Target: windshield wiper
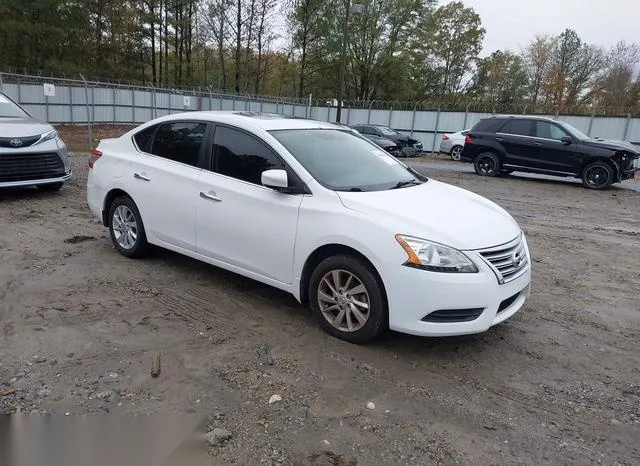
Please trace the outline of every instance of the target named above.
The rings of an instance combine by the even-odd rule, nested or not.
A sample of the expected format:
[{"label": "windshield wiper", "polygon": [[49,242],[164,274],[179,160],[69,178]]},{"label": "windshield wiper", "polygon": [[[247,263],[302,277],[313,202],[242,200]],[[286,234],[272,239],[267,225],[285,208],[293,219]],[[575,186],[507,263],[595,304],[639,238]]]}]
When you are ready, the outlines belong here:
[{"label": "windshield wiper", "polygon": [[407,186],[414,185],[418,185],[423,183],[418,180],[413,179],[415,180],[407,180],[398,182],[396,185],[389,189],[399,189]]}]

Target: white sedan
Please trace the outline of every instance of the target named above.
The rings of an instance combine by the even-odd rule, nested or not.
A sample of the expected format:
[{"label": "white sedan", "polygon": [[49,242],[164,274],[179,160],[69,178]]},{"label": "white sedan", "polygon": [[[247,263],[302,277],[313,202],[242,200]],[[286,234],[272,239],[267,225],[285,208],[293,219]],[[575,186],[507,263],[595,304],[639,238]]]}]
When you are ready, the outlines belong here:
[{"label": "white sedan", "polygon": [[465,144],[465,138],[467,134],[470,130],[464,130],[453,133],[446,133],[442,135],[439,151],[441,153],[449,155],[453,160],[457,161],[461,161],[461,153],[463,148]]},{"label": "white sedan", "polygon": [[504,209],[476,194],[420,175],[366,139],[331,123],[244,112],[190,112],[154,119],[115,139],[102,140],[89,159],[87,197],[90,208],[109,230],[116,250],[128,257],[141,257],[154,244],[285,290],[310,306],[328,333],[351,342],[363,343],[389,329],[421,336],[447,336],[482,332],[516,314],[529,294],[531,273],[529,250],[522,229]]}]

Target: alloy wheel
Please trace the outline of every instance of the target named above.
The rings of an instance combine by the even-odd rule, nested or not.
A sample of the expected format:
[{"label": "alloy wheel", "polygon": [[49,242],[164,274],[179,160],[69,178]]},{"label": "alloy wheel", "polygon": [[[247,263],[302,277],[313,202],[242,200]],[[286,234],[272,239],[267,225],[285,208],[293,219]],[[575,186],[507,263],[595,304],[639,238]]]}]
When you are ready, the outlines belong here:
[{"label": "alloy wheel", "polygon": [[588,169],[585,175],[585,179],[588,185],[595,188],[599,188],[604,186],[608,184],[610,175],[606,167],[599,165],[594,165]]},{"label": "alloy wheel", "polygon": [[318,286],[317,298],[320,311],[329,324],[338,330],[349,333],[358,331],[366,324],[369,318],[371,301],[367,289],[359,278],[351,272],[344,270],[332,270],[323,276]]},{"label": "alloy wheel", "polygon": [[452,159],[456,161],[459,161],[461,158],[462,147],[458,146],[457,146],[452,149],[450,154]]},{"label": "alloy wheel", "polygon": [[125,205],[120,205],[114,210],[112,226],[114,234],[114,237],[119,246],[126,250],[130,250],[134,247],[138,237],[138,225],[134,213]]}]

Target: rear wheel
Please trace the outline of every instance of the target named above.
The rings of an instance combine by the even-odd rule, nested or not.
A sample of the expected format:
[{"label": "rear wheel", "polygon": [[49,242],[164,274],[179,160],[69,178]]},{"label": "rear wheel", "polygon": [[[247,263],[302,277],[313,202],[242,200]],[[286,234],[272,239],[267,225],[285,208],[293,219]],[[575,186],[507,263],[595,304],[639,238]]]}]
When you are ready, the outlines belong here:
[{"label": "rear wheel", "polygon": [[109,209],[109,230],[112,241],[118,251],[123,255],[130,258],[141,257],[147,254],[149,250],[149,245],[147,241],[143,223],[139,211],[137,207],[131,198],[122,196],[115,199],[112,203]]},{"label": "rear wheel", "polygon": [[327,258],[317,266],[311,277],[309,285],[309,295],[311,308],[325,330],[333,336],[352,343],[364,343],[375,338],[385,331],[388,325],[388,309],[378,277],[365,262],[355,257],[342,255]]},{"label": "rear wheel", "polygon": [[455,146],[451,149],[450,154],[451,158],[456,161],[460,161],[461,159],[461,154],[463,147],[458,145],[456,146]]},{"label": "rear wheel", "polygon": [[613,183],[614,173],[613,168],[608,163],[601,161],[596,161],[585,167],[582,173],[582,179],[584,187],[591,189],[607,189]]},{"label": "rear wheel", "polygon": [[63,187],[64,183],[62,182],[55,182],[57,183],[52,183],[39,185],[35,186],[41,191],[48,192],[56,192],[60,190]]},{"label": "rear wheel", "polygon": [[480,154],[476,157],[474,165],[475,171],[478,175],[484,176],[488,176],[493,177],[499,174],[500,170],[500,162],[498,158],[494,153],[490,152],[485,152]]}]

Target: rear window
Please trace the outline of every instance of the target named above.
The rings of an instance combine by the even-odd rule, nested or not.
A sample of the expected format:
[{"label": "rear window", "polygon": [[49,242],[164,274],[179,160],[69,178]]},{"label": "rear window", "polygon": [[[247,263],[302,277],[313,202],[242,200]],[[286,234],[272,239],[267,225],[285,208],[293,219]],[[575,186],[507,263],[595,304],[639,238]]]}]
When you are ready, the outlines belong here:
[{"label": "rear window", "polygon": [[473,126],[471,132],[497,132],[500,127],[505,123],[506,119],[491,118],[487,118],[481,120]]},{"label": "rear window", "polygon": [[154,125],[147,128],[139,132],[134,135],[134,139],[140,151],[148,153],[152,152],[151,151],[151,144],[153,136],[158,125]]}]

